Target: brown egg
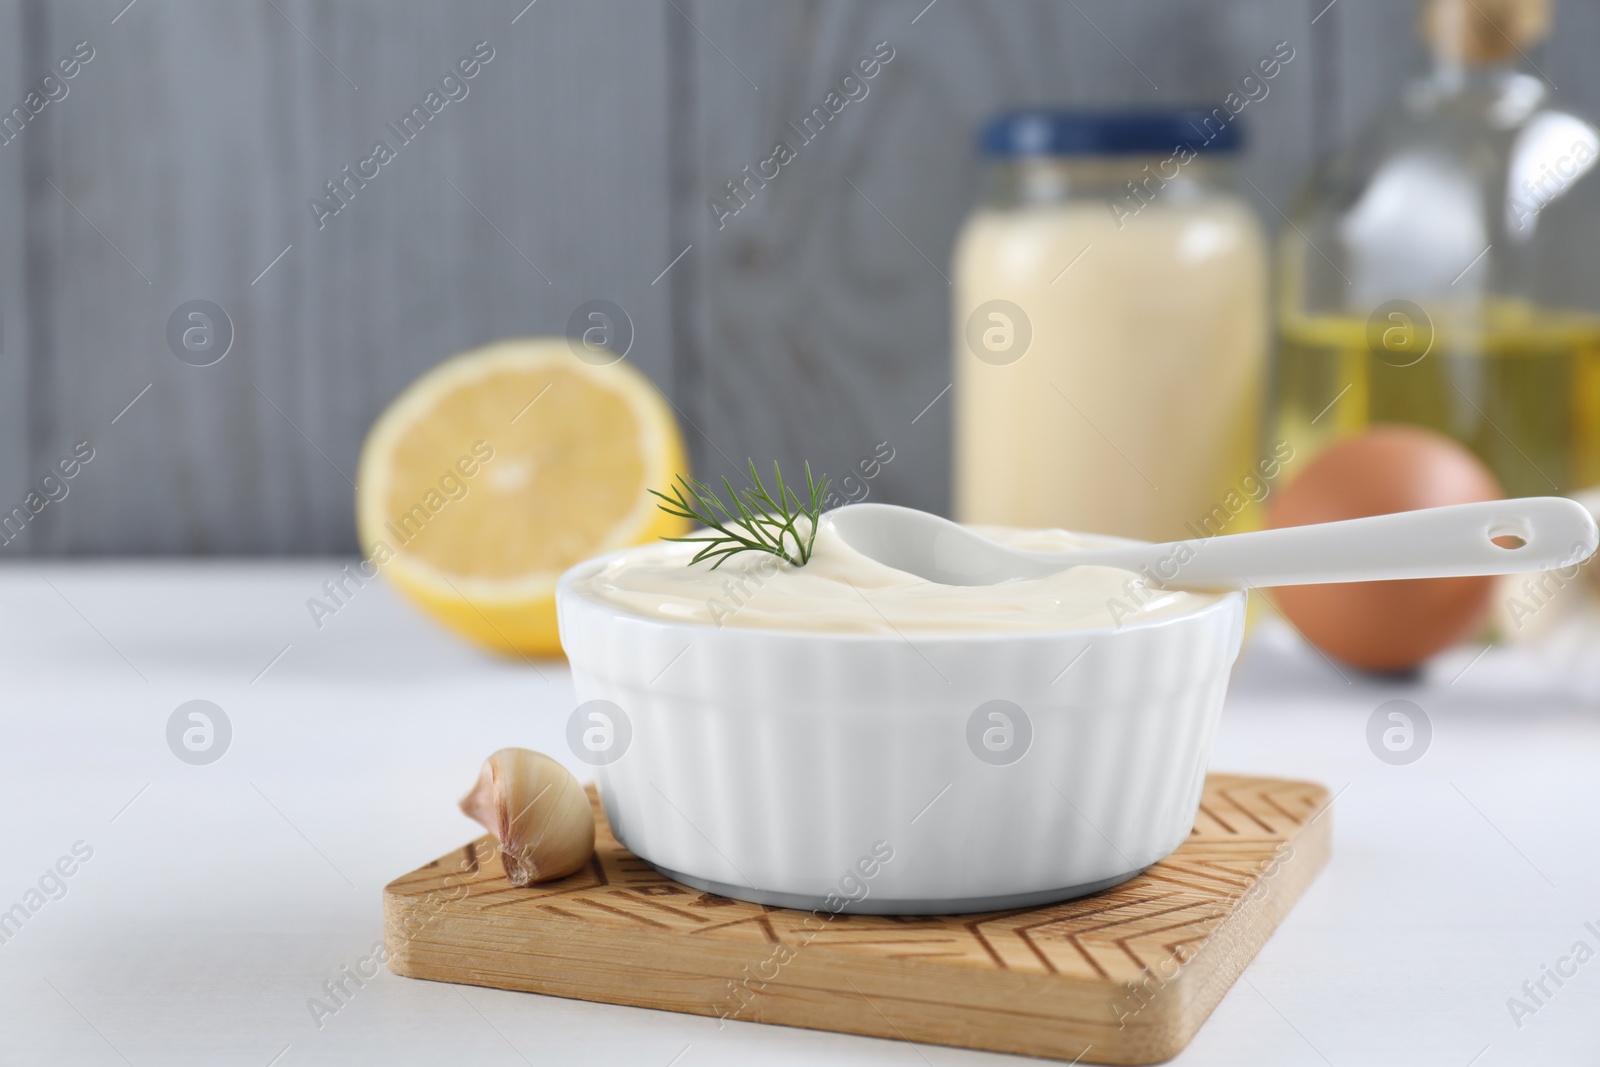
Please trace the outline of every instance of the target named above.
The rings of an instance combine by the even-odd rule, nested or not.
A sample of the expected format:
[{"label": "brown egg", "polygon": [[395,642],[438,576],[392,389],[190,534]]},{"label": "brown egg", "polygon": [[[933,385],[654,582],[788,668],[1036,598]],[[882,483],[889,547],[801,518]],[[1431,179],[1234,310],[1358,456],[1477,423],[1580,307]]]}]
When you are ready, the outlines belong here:
[{"label": "brown egg", "polygon": [[[1342,520],[1444,505],[1500,499],[1505,495],[1493,474],[1466,448],[1443,436],[1414,426],[1377,426],[1325,449],[1280,491],[1268,511],[1268,526],[1283,527]],[[1485,623],[1496,582],[1491,576],[1283,587],[1271,591],[1281,611],[1309,641],[1333,658],[1369,671],[1396,671],[1413,667],[1437,652],[1474,634]]]}]

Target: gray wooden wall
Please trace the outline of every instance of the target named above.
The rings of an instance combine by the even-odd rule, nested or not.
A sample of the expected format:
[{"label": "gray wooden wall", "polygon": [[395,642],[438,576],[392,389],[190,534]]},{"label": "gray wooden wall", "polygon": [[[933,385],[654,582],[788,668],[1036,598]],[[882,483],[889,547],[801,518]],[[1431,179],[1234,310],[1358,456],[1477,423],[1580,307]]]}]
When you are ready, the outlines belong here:
[{"label": "gray wooden wall", "polygon": [[[19,554],[352,552],[352,477],[365,427],[408,380],[449,353],[504,335],[559,332],[580,302],[606,298],[626,308],[637,330],[632,358],[682,409],[697,471],[714,476],[748,455],[842,471],[887,439],[896,457],[874,484],[874,497],[942,510],[948,499],[948,395],[918,417],[948,384],[948,260],[957,225],[980,191],[972,131],[985,115],[1012,104],[1214,104],[1280,39],[1298,55],[1247,112],[1246,190],[1271,223],[1313,160],[1359,126],[1422,60],[1400,0],[1088,0],[502,0],[3,0],[0,4],[0,107],[9,112],[81,40],[95,55],[0,153],[0,502],[5,510],[81,440],[96,457],[4,552]],[[882,40],[895,50],[883,74],[740,213],[719,228],[707,203]],[[306,204],[482,40],[495,52],[469,87],[321,228]],[[1600,111],[1600,15],[1595,0],[1564,0],[1559,37],[1532,57],[1566,94]],[[231,351],[212,367],[187,366],[168,349],[167,320],[181,303],[202,298],[223,307],[235,327]]]}]

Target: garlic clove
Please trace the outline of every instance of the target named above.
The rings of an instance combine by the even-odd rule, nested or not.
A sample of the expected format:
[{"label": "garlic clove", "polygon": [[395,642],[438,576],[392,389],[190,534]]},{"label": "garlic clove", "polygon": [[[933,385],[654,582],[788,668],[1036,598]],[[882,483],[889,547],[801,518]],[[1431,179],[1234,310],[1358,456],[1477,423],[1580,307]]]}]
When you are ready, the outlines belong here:
[{"label": "garlic clove", "polygon": [[476,785],[460,803],[461,810],[484,826],[499,840],[503,870],[513,885],[523,886],[564,877],[582,868],[593,854],[595,837],[594,817],[585,789],[563,765],[542,753],[522,748],[505,748],[494,753],[484,763]]}]

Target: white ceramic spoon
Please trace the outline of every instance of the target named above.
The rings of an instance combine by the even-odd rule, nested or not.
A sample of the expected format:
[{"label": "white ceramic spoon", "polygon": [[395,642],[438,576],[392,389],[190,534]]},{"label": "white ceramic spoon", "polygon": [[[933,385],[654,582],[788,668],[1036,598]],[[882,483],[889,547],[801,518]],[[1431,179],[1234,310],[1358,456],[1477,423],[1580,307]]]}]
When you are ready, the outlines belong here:
[{"label": "white ceramic spoon", "polygon": [[882,563],[942,585],[973,586],[1042,576],[1081,564],[1107,565],[1141,573],[1156,584],[1178,588],[1218,589],[1518,573],[1575,566],[1595,553],[1600,536],[1594,517],[1579,503],[1562,497],[1532,497],[1440,507],[1336,522],[1157,544],[1127,541],[1102,548],[1066,551],[1028,551],[1001,545],[965,527],[927,512],[892,505],[867,503],[840,506],[822,517],[852,548]]}]

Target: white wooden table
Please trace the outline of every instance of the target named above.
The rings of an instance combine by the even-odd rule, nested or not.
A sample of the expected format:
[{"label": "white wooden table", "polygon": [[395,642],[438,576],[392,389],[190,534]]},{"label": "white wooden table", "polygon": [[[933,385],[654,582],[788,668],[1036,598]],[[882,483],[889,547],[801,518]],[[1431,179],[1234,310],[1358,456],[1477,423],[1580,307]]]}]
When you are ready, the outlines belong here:
[{"label": "white wooden table", "polygon": [[[0,948],[0,1064],[182,1065],[617,1063],[650,1067],[830,1062],[947,1065],[1004,1061],[996,1055],[745,1023],[719,1029],[711,1019],[400,979],[382,970],[319,1019],[308,1004],[347,968],[358,971],[382,937],[378,895],[384,883],[478,832],[454,807],[490,750],[512,743],[563,755],[562,727],[573,701],[565,666],[491,660],[436,630],[374,582],[317,628],[305,604],[344,561],[317,562],[24,565],[0,569],[5,676],[0,704],[0,907],[39,905]],[[1213,759],[1217,768],[1316,779],[1335,788],[1333,860],[1178,1062],[1188,1064],[1554,1065],[1600,1063],[1600,959],[1560,963],[1580,940],[1600,950],[1600,701],[1556,684],[1523,652],[1451,652],[1416,685],[1345,679],[1286,631],[1258,630],[1239,671]],[[1415,701],[1432,720],[1432,745],[1421,761],[1398,767],[1377,759],[1365,739],[1372,709],[1395,697]],[[221,706],[233,730],[225,756],[208,766],[183,763],[167,745],[168,717],[194,698]],[[1557,986],[1543,968],[1577,969]],[[1508,997],[1535,1009],[1513,1020]]]}]

